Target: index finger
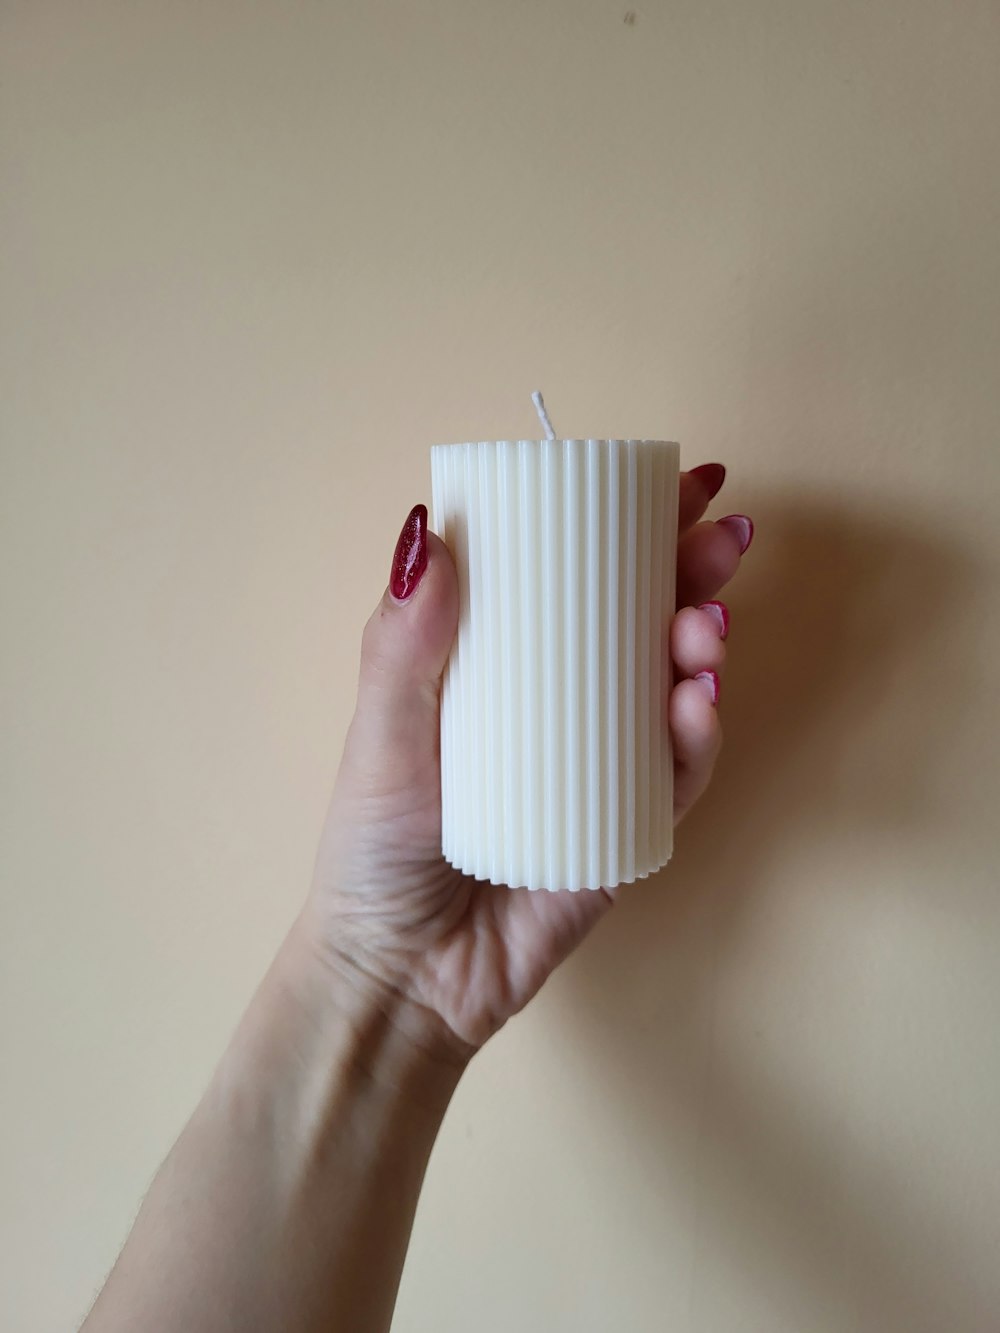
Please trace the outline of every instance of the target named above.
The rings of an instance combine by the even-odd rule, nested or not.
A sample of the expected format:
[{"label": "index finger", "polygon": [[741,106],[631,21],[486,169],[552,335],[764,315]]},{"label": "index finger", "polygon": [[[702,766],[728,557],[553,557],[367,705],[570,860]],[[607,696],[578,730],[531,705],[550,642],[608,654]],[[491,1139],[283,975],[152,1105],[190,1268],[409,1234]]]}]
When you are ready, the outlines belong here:
[{"label": "index finger", "polygon": [[717,463],[706,463],[679,475],[679,503],[678,532],[680,536],[696,523],[704,513],[709,503],[722,487],[726,474],[724,465]]}]

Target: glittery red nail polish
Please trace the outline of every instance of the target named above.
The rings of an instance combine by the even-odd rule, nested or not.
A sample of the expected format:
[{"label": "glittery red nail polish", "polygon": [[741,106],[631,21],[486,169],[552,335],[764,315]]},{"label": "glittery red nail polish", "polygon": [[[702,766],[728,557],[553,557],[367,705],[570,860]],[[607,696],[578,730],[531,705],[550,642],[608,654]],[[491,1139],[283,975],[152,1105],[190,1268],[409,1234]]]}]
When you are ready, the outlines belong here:
[{"label": "glittery red nail polish", "polygon": [[721,687],[719,675],[714,670],[706,670],[696,674],[694,678],[696,681],[703,682],[708,688],[713,706],[717,705],[719,700]]},{"label": "glittery red nail polish", "polygon": [[393,558],[389,586],[392,596],[401,601],[408,599],[415,590],[427,566],[427,507],[423,504],[418,504],[411,511],[404,524],[397,543]]},{"label": "glittery red nail polish", "polygon": [[721,639],[725,640],[728,636],[730,623],[730,614],[727,606],[721,601],[713,599],[700,605],[697,609],[709,612],[717,622]]},{"label": "glittery red nail polish", "polygon": [[726,475],[725,466],[719,463],[707,463],[691,469],[690,475],[698,478],[703,487],[707,490],[709,499],[714,498],[722,488]]},{"label": "glittery red nail polish", "polygon": [[716,520],[718,524],[728,527],[735,535],[739,543],[741,557],[748,550],[754,535],[754,526],[752,521],[748,516],[739,514],[732,514]]}]

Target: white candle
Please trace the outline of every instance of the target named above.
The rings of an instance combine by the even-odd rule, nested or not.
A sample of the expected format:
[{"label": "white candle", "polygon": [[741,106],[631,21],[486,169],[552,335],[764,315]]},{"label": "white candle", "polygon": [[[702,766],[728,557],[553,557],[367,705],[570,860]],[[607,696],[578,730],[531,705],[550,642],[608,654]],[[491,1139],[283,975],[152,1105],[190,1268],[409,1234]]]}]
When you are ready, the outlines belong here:
[{"label": "white candle", "polygon": [[672,760],[665,716],[667,633],[674,602],[679,447],[674,442],[551,439],[436,445],[431,450],[434,524],[455,557],[459,577],[460,625],[443,683],[441,731],[443,851],[450,863],[476,878],[513,887],[580,890],[612,886],[646,876],[666,864],[672,851]]}]

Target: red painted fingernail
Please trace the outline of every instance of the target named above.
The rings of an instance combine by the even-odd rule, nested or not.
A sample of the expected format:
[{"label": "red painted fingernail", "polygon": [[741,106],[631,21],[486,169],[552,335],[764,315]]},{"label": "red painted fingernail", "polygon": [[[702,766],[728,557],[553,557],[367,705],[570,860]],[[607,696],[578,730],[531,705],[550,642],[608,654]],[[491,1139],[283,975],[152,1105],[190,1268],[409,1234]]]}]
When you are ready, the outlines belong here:
[{"label": "red painted fingernail", "polygon": [[691,475],[697,477],[703,486],[707,490],[709,499],[714,498],[720,490],[724,482],[726,475],[725,466],[719,463],[707,463],[691,469]]},{"label": "red painted fingernail", "polygon": [[412,509],[403,526],[393,556],[389,585],[392,596],[401,601],[407,600],[414,592],[427,566],[428,555],[427,540],[427,507],[423,504],[418,504]]},{"label": "red painted fingernail", "polygon": [[739,543],[741,555],[745,554],[751,544],[754,534],[754,526],[752,520],[747,515],[733,514],[718,519],[717,523],[727,526],[734,533]]},{"label": "red painted fingernail", "polygon": [[697,673],[693,679],[704,684],[706,688],[713,706],[718,705],[720,694],[720,679],[717,673],[711,670],[708,670]]},{"label": "red painted fingernail", "polygon": [[730,614],[728,608],[723,602],[714,599],[700,605],[697,609],[710,613],[717,622],[720,638],[724,640],[728,637],[730,621]]}]

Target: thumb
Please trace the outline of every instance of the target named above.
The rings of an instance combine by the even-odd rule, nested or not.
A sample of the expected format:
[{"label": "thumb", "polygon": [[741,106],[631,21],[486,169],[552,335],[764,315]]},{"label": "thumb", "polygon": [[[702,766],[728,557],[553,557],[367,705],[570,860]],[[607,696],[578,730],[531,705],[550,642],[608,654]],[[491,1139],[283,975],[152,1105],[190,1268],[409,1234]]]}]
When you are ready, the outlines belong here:
[{"label": "thumb", "polygon": [[438,536],[428,531],[426,505],[416,505],[403,525],[393,558],[388,585],[363,634],[357,707],[345,753],[345,761],[368,794],[418,794],[436,800],[439,792],[439,696],[441,677],[456,633],[458,618],[458,591],[456,570],[449,550]]}]

